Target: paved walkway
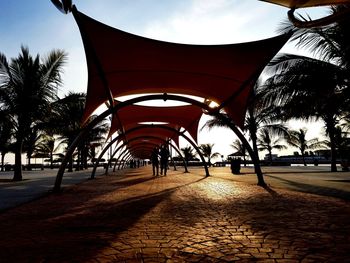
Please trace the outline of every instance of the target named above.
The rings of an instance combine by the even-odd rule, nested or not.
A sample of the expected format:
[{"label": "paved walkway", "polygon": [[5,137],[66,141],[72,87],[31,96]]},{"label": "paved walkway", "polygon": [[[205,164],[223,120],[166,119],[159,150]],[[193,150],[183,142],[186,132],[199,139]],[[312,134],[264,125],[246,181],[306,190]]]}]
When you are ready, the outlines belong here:
[{"label": "paved walkway", "polygon": [[[43,170],[23,171],[23,181],[17,182],[12,182],[13,175],[13,171],[7,172],[0,172],[0,212],[12,207],[37,199],[48,194],[53,188],[57,173],[57,169],[47,169]],[[91,174],[91,169],[82,171],[70,173],[65,173],[63,182],[62,183],[62,187],[67,187],[88,180]],[[103,173],[102,168],[98,168],[97,173]]]},{"label": "paved walkway", "polygon": [[188,174],[172,171],[166,177],[152,178],[150,166],[138,169],[130,170],[117,176],[105,176],[67,188],[61,194],[52,194],[48,196],[6,211],[0,214],[0,262],[235,262],[350,262],[350,203],[342,199],[286,190],[278,185],[267,190],[250,183],[250,174],[237,176],[227,173],[228,169],[222,168],[211,170],[212,176],[204,179],[204,171],[197,169]]},{"label": "paved walkway", "polygon": [[[330,173],[330,167],[324,166],[297,166],[291,167],[285,166],[287,167],[262,167],[265,180],[271,187],[287,189],[300,192],[311,193],[319,195],[335,197],[350,201],[350,172],[344,172]],[[235,181],[240,181],[255,185],[257,181],[253,168],[246,168],[244,167],[241,169],[242,175],[233,175]],[[226,168],[215,172],[218,176],[220,173],[227,174]],[[338,167],[338,171],[342,169]]]}]

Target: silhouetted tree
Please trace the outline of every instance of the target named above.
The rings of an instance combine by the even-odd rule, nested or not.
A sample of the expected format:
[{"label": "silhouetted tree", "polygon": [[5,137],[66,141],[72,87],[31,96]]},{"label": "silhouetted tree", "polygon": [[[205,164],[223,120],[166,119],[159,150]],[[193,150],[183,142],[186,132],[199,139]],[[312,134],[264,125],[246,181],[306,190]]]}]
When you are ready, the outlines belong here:
[{"label": "silhouetted tree", "polygon": [[[324,27],[316,28],[295,28],[290,22],[286,22],[281,29],[282,32],[293,31],[294,33],[292,40],[297,41],[297,46],[307,49],[313,53],[317,58],[286,54],[278,55],[270,64],[270,70],[272,77],[267,80],[264,91],[269,105],[274,105],[281,110],[284,119],[296,118],[301,119],[320,119],[324,122],[327,134],[329,138],[331,150],[331,171],[336,171],[336,154],[335,137],[336,127],[340,118],[345,112],[349,112],[350,92],[349,82],[350,76],[350,31],[349,27],[350,17],[346,18],[335,23]],[[342,9],[350,7],[350,5],[339,5],[336,7],[332,7],[331,12],[336,12]]]},{"label": "silhouetted tree", "polygon": [[199,145],[199,148],[203,156],[207,158],[208,160],[209,166],[211,166],[212,165],[211,160],[213,158],[219,157],[220,155],[220,153],[216,152],[213,153],[213,150],[214,144],[212,144],[206,143],[208,144],[203,144]]},{"label": "silhouetted tree", "polygon": [[51,51],[43,60],[38,55],[33,58],[29,53],[29,49],[21,46],[21,52],[17,58],[12,58],[9,62],[6,58],[4,54],[0,53],[0,102],[3,108],[9,111],[12,117],[11,119],[16,128],[14,136],[15,140],[15,167],[13,180],[17,181],[22,180],[22,162],[21,158],[24,139],[29,132],[32,124],[46,117],[51,110],[50,105],[52,101],[56,100],[57,87],[62,84],[61,75],[64,63],[66,59],[66,55],[63,51],[57,50]]},{"label": "silhouetted tree", "polygon": [[308,140],[306,138],[307,129],[303,128],[304,129],[295,130],[291,130],[287,139],[287,143],[292,146],[299,149],[302,157],[304,166],[308,166],[307,165],[305,160],[306,150],[321,148],[323,145],[322,141],[321,143],[317,138],[315,138]]},{"label": "silhouetted tree", "polygon": [[195,158],[195,154],[193,153],[194,149],[190,146],[185,146],[187,147],[181,148],[181,152],[183,153],[185,161],[187,166],[189,161],[194,159]]},{"label": "silhouetted tree", "polygon": [[267,150],[269,155],[269,160],[271,164],[272,162],[272,150],[274,149],[281,150],[286,148],[286,146],[282,144],[281,143],[281,138],[275,138],[273,134],[271,134],[270,130],[266,128],[265,128],[260,131],[257,143],[258,143],[258,150],[261,151]]},{"label": "silhouetted tree", "polygon": [[246,163],[246,148],[245,146],[240,140],[236,139],[230,146],[234,149],[240,154],[242,155],[243,159],[244,166],[248,165]]}]

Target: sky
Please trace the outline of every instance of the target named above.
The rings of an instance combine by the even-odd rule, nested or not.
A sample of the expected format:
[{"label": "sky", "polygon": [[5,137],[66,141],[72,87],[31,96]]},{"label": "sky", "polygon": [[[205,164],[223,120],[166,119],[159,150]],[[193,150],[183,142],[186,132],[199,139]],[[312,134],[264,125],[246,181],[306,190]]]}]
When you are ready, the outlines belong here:
[{"label": "sky", "polygon": [[[129,0],[72,0],[78,10],[93,18],[111,26],[135,34],[165,41],[193,44],[221,44],[247,42],[276,36],[278,27],[287,17],[287,8],[256,0]],[[23,0],[0,0],[0,52],[6,55],[7,59],[18,56],[21,45],[29,47],[30,53],[35,56],[38,52],[42,57],[53,49],[62,49],[68,53],[68,61],[64,69],[63,78],[64,83],[59,92],[61,97],[70,91],[79,92],[86,92],[87,82],[87,70],[83,46],[78,28],[71,14],[65,15],[57,10],[50,0],[37,0],[33,1]],[[235,138],[232,131],[221,129],[215,129],[209,132],[205,131],[199,132],[198,143],[215,143],[214,150],[225,156],[235,151],[229,146]],[[308,127],[308,139],[318,137],[322,127],[321,123],[309,123],[293,122],[289,125],[294,129]],[[296,49],[293,44],[287,44],[280,52],[307,54],[305,51]],[[325,12],[324,8],[314,11],[307,9],[307,13],[313,16],[322,16]],[[286,154],[296,150],[292,149],[288,152],[283,152],[278,154]],[[200,128],[206,120],[201,119]],[[184,142],[180,140],[181,146],[185,146]]]}]

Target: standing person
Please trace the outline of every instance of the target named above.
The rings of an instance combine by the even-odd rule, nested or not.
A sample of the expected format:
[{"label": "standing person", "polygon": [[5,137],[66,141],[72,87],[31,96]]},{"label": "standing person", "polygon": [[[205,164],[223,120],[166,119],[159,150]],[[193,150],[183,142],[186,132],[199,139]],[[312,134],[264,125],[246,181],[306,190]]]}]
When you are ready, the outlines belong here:
[{"label": "standing person", "polygon": [[164,170],[164,173],[165,177],[167,172],[168,162],[169,152],[166,146],[167,145],[162,145],[161,149],[160,150],[160,162],[161,170],[160,174],[162,175]]},{"label": "standing person", "polygon": [[159,174],[159,163],[158,154],[159,152],[157,147],[155,147],[152,152],[151,154],[151,158],[152,166],[153,176],[158,176]]}]

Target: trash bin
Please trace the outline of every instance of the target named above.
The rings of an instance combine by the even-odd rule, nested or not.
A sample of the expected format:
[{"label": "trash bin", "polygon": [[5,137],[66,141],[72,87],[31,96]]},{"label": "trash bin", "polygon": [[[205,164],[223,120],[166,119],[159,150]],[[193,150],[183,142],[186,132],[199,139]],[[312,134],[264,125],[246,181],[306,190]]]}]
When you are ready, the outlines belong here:
[{"label": "trash bin", "polygon": [[241,166],[241,160],[239,159],[232,159],[231,162],[231,172],[234,174],[240,174],[240,168],[241,170],[240,164]]}]

